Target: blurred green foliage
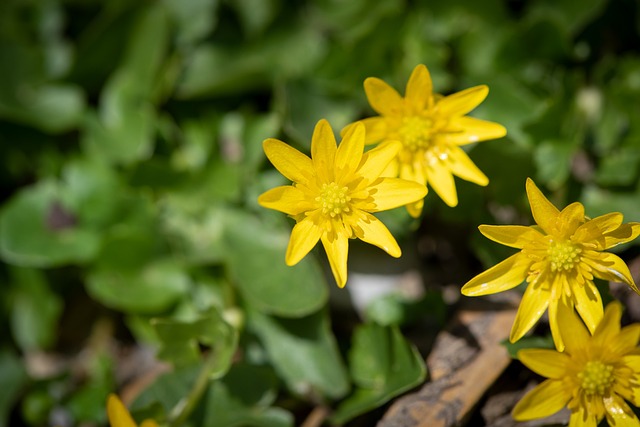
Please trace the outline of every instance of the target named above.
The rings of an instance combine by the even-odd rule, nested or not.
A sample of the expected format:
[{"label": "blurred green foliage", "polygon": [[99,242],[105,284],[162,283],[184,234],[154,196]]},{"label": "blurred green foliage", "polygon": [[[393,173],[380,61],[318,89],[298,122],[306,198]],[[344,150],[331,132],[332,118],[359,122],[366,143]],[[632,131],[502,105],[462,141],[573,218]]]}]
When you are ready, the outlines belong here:
[{"label": "blurred green foliage", "polygon": [[[445,94],[477,84],[489,84],[491,94],[473,115],[506,125],[508,137],[470,147],[472,158],[492,181],[486,189],[459,182],[460,206],[451,210],[430,193],[422,224],[443,223],[467,230],[462,240],[451,241],[488,266],[503,257],[501,250],[472,232],[479,223],[530,223],[524,192],[525,177],[532,176],[558,206],[581,200],[590,216],[620,210],[627,221],[640,220],[640,51],[640,9],[634,0],[491,0],[487,1],[333,0],[144,0],[7,0],[0,2],[0,279],[0,322],[5,331],[0,348],[0,426],[105,423],[104,404],[107,393],[123,385],[115,345],[150,348],[176,368],[145,389],[134,406],[136,416],[172,421],[172,409],[188,394],[205,356],[216,356],[201,402],[186,422],[192,426],[293,426],[314,404],[334,408],[330,423],[342,424],[381,405],[420,382],[426,376],[423,359],[398,328],[421,319],[415,305],[391,297],[369,310],[369,320],[344,335],[340,317],[330,319],[329,289],[321,257],[309,257],[293,268],[283,262],[291,223],[283,215],[258,208],[256,196],[283,181],[266,163],[260,141],[277,136],[308,153],[313,125],[326,117],[337,131],[351,121],[371,115],[361,84],[366,77],[379,76],[400,90],[416,64],[427,64],[437,91]],[[384,217],[395,234],[408,239],[419,227],[401,211]],[[64,359],[43,373],[34,365],[33,358],[44,353]],[[431,298],[427,309],[440,317],[447,311],[441,298]],[[105,335],[100,326],[105,318],[114,330]]]}]

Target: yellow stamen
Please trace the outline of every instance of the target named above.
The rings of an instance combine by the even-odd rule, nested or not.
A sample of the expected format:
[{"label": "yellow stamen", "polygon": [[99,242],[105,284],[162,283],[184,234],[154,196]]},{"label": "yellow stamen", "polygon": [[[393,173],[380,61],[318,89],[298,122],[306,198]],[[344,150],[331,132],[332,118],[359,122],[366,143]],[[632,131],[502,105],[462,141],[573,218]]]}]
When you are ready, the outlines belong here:
[{"label": "yellow stamen", "polygon": [[315,198],[315,199],[320,205],[323,214],[333,218],[339,215],[350,211],[350,204],[351,198],[348,194],[348,187],[340,187],[334,182],[327,184],[322,184],[320,195]]},{"label": "yellow stamen", "polygon": [[406,149],[413,152],[429,148],[431,141],[431,136],[433,129],[433,120],[427,118],[415,116],[410,116],[402,118],[402,123],[399,129],[399,133]]},{"label": "yellow stamen", "polygon": [[547,251],[547,257],[553,272],[560,271],[568,271],[573,269],[580,260],[581,248],[568,241],[563,241],[561,242],[552,242]]},{"label": "yellow stamen", "polygon": [[581,387],[586,395],[595,395],[604,396],[614,381],[614,369],[612,365],[605,364],[600,361],[589,361],[578,375],[578,377],[581,382]]}]

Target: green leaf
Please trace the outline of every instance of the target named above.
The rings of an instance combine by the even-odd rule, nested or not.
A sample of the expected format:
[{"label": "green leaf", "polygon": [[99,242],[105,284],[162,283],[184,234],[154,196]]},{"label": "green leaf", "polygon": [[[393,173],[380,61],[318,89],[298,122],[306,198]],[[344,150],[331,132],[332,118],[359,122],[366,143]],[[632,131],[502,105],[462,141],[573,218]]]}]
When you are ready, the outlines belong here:
[{"label": "green leaf", "polygon": [[198,120],[188,120],[181,123],[181,128],[183,132],[179,147],[172,153],[171,163],[174,168],[180,171],[193,170],[191,171],[202,170],[205,166],[209,157],[216,147],[214,135],[217,131],[218,123],[214,116],[207,116],[206,119]]},{"label": "green leaf", "polygon": [[50,289],[45,277],[41,271],[32,269],[12,268],[13,286],[11,290],[11,303],[10,307],[11,317],[11,328],[14,338],[21,349],[26,352],[36,350],[45,349],[54,343],[58,329],[58,320],[62,311],[63,305],[62,299]]},{"label": "green leaf", "polygon": [[163,2],[177,26],[177,33],[176,37],[178,45],[182,47],[193,44],[203,38],[213,30],[217,23],[219,0],[163,0]]},{"label": "green leaf", "polygon": [[256,310],[248,308],[248,327],[260,338],[270,357],[272,364],[280,376],[285,382],[290,390],[299,395],[311,395],[315,392],[336,399],[342,397],[349,390],[349,384],[345,368],[336,346],[335,339],[330,330],[328,316],[324,311],[320,311],[303,318],[289,319],[268,316]]},{"label": "green leaf", "polygon": [[597,150],[602,154],[607,154],[618,144],[628,130],[629,122],[625,108],[607,97],[603,101],[591,100],[595,105],[593,108],[599,113],[598,122],[594,129],[595,139],[594,143]]},{"label": "green leaf", "polygon": [[316,12],[317,17],[323,21],[323,24],[332,30],[340,40],[341,43],[349,43],[362,38],[368,38],[367,36],[385,27],[381,21],[386,17],[390,15],[401,15],[402,13],[404,4],[398,0],[390,0],[382,2],[371,2],[367,0],[353,0],[346,3],[336,0],[322,0],[315,2]]},{"label": "green leaf", "polygon": [[429,313],[429,317],[439,323],[443,322],[445,317],[446,305],[440,292],[429,292],[419,299],[411,299],[404,295],[397,293],[390,293],[377,298],[370,302],[365,308],[366,321],[369,323],[374,323],[384,326],[399,326],[407,324],[416,319],[424,318],[425,313]]},{"label": "green leaf", "polygon": [[625,148],[609,153],[603,159],[596,172],[596,182],[602,186],[614,186],[619,185],[621,186],[634,184],[638,174],[638,167],[640,163],[640,150],[633,148]]},{"label": "green leaf", "polygon": [[484,77],[483,83],[489,86],[490,92],[487,98],[478,109],[474,111],[473,116],[499,123],[506,127],[508,131],[508,138],[522,146],[529,142],[529,138],[524,129],[527,123],[541,111],[544,106],[543,100],[530,89],[510,75],[498,73]]},{"label": "green leaf", "polygon": [[198,46],[187,63],[183,78],[177,89],[177,98],[188,99],[243,93],[258,88],[267,87],[276,79],[296,77],[308,73],[325,57],[327,50],[326,38],[310,26],[295,24],[295,27],[284,26],[255,41],[242,46],[243,55],[238,55],[238,46],[209,43]]},{"label": "green leaf", "polygon": [[[145,265],[151,263],[163,255],[160,237],[157,232],[152,214],[147,211],[143,201],[141,205],[132,204],[136,210],[135,214],[140,216],[136,218],[127,217],[121,223],[105,232],[100,250],[95,265],[95,269],[103,271],[111,270],[118,273],[124,272],[129,273],[139,272]],[[139,221],[149,221],[145,224]]]},{"label": "green leaf", "polygon": [[640,221],[640,213],[638,210],[638,202],[640,195],[638,191],[633,193],[627,192],[628,193],[617,192],[592,186],[586,186],[580,200],[584,205],[586,211],[591,218],[613,212],[621,212],[624,216],[625,222]]},{"label": "green leaf", "polygon": [[[80,123],[85,107],[85,95],[81,88],[72,84],[52,81],[50,77],[56,77],[67,66],[68,54],[67,48],[60,44],[60,39],[52,34],[43,34],[52,28],[32,28],[24,21],[33,15],[47,16],[55,20],[55,11],[36,10],[44,3],[42,1],[19,8],[10,6],[0,11],[1,18],[0,26],[5,30],[0,33],[0,63],[11,65],[0,68],[0,117],[30,126],[49,133],[58,133],[71,130]],[[34,43],[33,39],[40,29],[42,41],[50,42],[48,48],[41,44]],[[18,21],[22,24],[13,36],[7,34]]]},{"label": "green leaf", "polygon": [[512,359],[517,359],[517,352],[523,349],[555,349],[555,345],[552,336],[549,334],[545,336],[530,336],[524,337],[513,344],[507,339],[503,340],[501,343],[507,350]]},{"label": "green leaf", "polygon": [[253,38],[263,33],[269,24],[276,18],[282,3],[278,0],[237,0],[229,4],[235,9],[242,24],[244,32],[249,38]]},{"label": "green leaf", "polygon": [[231,427],[235,426],[260,427],[290,427],[294,425],[293,415],[284,409],[270,407],[277,395],[277,380],[272,371],[266,368],[244,364],[238,364],[233,366],[225,377],[211,384],[206,397],[203,402],[205,413],[199,425],[211,427]]},{"label": "green leaf", "polygon": [[197,362],[200,358],[199,344],[212,347],[211,351],[215,352],[215,360],[210,370],[210,379],[221,378],[230,368],[233,356],[237,347],[238,335],[236,330],[224,320],[217,309],[212,308],[200,317],[192,321],[181,321],[169,319],[154,319],[152,323],[158,335],[161,345],[158,355],[159,358],[166,360],[178,366],[185,366]]},{"label": "green leaf", "polygon": [[544,142],[537,147],[534,156],[538,171],[537,175],[541,183],[546,183],[551,189],[556,189],[563,185],[569,176],[570,172],[571,163],[574,153],[574,147],[572,143],[561,140],[550,140]]},{"label": "green leaf", "polygon": [[201,363],[184,366],[178,366],[173,370],[160,376],[138,396],[131,406],[131,412],[134,419],[141,421],[145,419],[153,419],[159,422],[159,423],[166,419],[172,408],[176,407],[189,393],[198,376],[201,367]]},{"label": "green leaf", "polygon": [[[237,362],[223,378],[211,382],[198,406],[190,418],[191,425],[213,427],[238,427],[243,426],[266,427],[289,427],[293,425],[293,416],[283,409],[270,407],[277,395],[277,380],[270,369]],[[132,413],[135,419],[141,420],[150,418],[161,422],[172,407],[176,407],[189,392],[199,370],[200,365],[189,365],[175,370],[160,377],[149,387],[145,389],[132,406]]]},{"label": "green leaf", "polygon": [[181,195],[185,194],[178,194],[177,196],[165,199],[163,205],[162,227],[172,245],[173,252],[191,265],[198,265],[222,262],[227,252],[227,248],[224,237],[225,227],[233,212],[218,203],[203,207],[201,203],[196,205],[192,204]]},{"label": "green leaf", "polygon": [[75,216],[62,205],[59,187],[52,181],[42,181],[34,186],[25,188],[16,194],[5,204],[0,212],[0,255],[6,262],[17,265],[36,267],[50,267],[73,263],[81,263],[91,260],[98,251],[100,236],[96,233],[76,225]]},{"label": "green leaf", "polygon": [[83,143],[87,150],[93,155],[121,163],[131,163],[149,157],[152,151],[155,119],[154,101],[154,91],[158,75],[168,43],[168,17],[164,8],[158,3],[145,8],[135,27],[123,61],[105,85],[101,95],[99,116],[88,115],[85,124],[85,132],[83,136]]},{"label": "green leaf", "polygon": [[98,354],[95,353],[88,355],[88,360],[85,362],[87,367],[87,380],[70,397],[66,405],[69,411],[71,417],[79,423],[101,424],[106,421],[105,404],[107,397],[115,388],[114,381],[115,376],[114,369],[114,361],[111,355],[106,354],[106,349],[100,349]]},{"label": "green leaf", "polygon": [[189,277],[181,265],[170,259],[159,259],[136,270],[96,269],[89,273],[86,282],[86,289],[92,297],[109,307],[126,312],[154,314],[167,310],[181,298],[188,289],[190,281]]},{"label": "green leaf", "polygon": [[586,25],[590,20],[599,16],[607,2],[606,0],[588,0],[584,1],[566,0],[543,0],[532,3],[528,14],[534,16],[545,16],[557,20],[563,27],[568,29],[573,36]]},{"label": "green leaf", "polygon": [[222,157],[226,162],[239,164],[242,166],[245,180],[250,180],[255,174],[258,167],[264,163],[266,158],[263,151],[262,144],[263,140],[278,133],[280,125],[279,117],[274,113],[262,115],[251,115],[232,112],[227,114],[221,119],[219,140],[221,145]]},{"label": "green leaf", "polygon": [[281,126],[280,117],[274,112],[257,116],[253,116],[248,119],[243,133],[244,149],[244,164],[247,170],[253,171],[263,164],[266,158],[263,151],[262,142],[267,138],[277,134]]},{"label": "green leaf", "polygon": [[17,400],[20,392],[27,382],[28,378],[25,370],[18,356],[12,350],[4,349],[0,351],[0,377],[2,380],[2,393],[0,393],[0,427],[9,427],[9,415],[13,406]]},{"label": "green leaf", "polygon": [[[479,168],[489,177],[490,181],[484,192],[489,194],[490,199],[505,206],[514,204],[518,207],[525,198],[524,193],[526,178],[534,176],[535,170],[531,149],[519,147],[506,139],[483,142],[474,147],[470,155]],[[463,215],[468,219],[469,213]],[[460,202],[465,203],[461,198]],[[521,195],[519,199],[517,195]]]},{"label": "green leaf", "polygon": [[426,368],[422,357],[412,345],[405,339],[396,327],[384,327],[373,324],[366,324],[358,327],[354,334],[353,343],[349,356],[350,372],[357,387],[352,395],[343,401],[332,416],[331,421],[337,424],[342,424],[356,416],[366,412],[385,403],[394,397],[420,384],[426,376]]},{"label": "green leaf", "polygon": [[[496,59],[499,68],[507,69],[511,67],[519,66],[515,71],[526,78],[528,73],[540,68],[543,61],[558,62],[567,59],[570,55],[569,39],[565,30],[556,21],[546,18],[532,19],[513,27],[502,39],[503,43]],[[529,46],[524,50],[522,46]]]},{"label": "green leaf", "polygon": [[298,264],[292,267],[287,266],[284,261],[288,237],[280,230],[244,212],[238,211],[229,220],[225,233],[225,239],[228,249],[226,260],[232,278],[246,300],[258,310],[271,314],[288,317],[301,317],[316,311],[326,303],[328,296],[327,284],[323,278],[323,273],[317,262],[310,254]]},{"label": "green leaf", "polygon": [[103,162],[86,158],[77,158],[67,162],[62,174],[62,185],[64,192],[63,196],[65,202],[79,217],[81,223],[91,227],[101,228],[111,223],[123,203],[123,186],[120,178],[115,171]]},{"label": "green leaf", "polygon": [[321,117],[327,119],[332,126],[338,142],[340,141],[339,131],[345,126],[350,123],[356,114],[355,106],[341,96],[333,95],[325,88],[308,79],[300,79],[286,82],[285,86],[275,94],[283,94],[283,97],[278,100],[281,104],[280,108],[285,114],[284,118],[287,131],[290,134],[306,148],[310,147],[311,138],[315,125]]},{"label": "green leaf", "polygon": [[82,117],[85,107],[85,95],[78,86],[67,84],[51,84],[42,85],[33,85],[27,88],[23,88],[24,94],[19,97],[19,101],[9,101],[0,99],[0,116],[15,121],[24,123],[50,133],[60,133],[74,128],[81,123]]}]

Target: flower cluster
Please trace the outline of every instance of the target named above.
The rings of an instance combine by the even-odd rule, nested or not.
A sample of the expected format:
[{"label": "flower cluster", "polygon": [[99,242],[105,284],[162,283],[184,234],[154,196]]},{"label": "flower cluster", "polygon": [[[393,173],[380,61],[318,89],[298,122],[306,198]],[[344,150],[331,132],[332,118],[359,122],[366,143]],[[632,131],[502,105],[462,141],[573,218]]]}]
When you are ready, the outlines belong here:
[{"label": "flower cluster", "polygon": [[[390,141],[400,141],[402,145],[390,168],[390,175],[431,186],[442,200],[451,207],[456,206],[458,201],[453,175],[485,187],[490,181],[469,158],[461,147],[472,143],[504,137],[507,130],[500,124],[465,116],[487,97],[489,90],[486,85],[476,86],[445,97],[434,92],[430,73],[424,65],[417,65],[413,71],[406,86],[404,99],[396,90],[380,79],[372,77],[365,80],[364,87],[370,105],[380,115],[360,121],[366,126],[366,144]],[[424,202],[420,200],[407,206],[409,213],[416,218],[421,214]]]},{"label": "flower cluster", "polygon": [[620,329],[622,306],[617,302],[612,302],[603,310],[602,299],[593,278],[624,283],[640,294],[626,263],[615,254],[605,251],[620,244],[630,242],[640,235],[640,223],[623,223],[622,213],[610,213],[591,219],[585,216],[584,206],[576,202],[559,211],[542,193],[532,180],[527,179],[526,190],[536,226],[500,226],[480,225],[479,230],[486,238],[521,251],[468,281],[461,290],[464,295],[477,296],[506,291],[526,281],[527,285],[511,331],[510,341],[515,342],[524,336],[548,309],[550,327],[556,350],[532,349],[518,351],[518,357],[525,366],[548,379],[525,396],[513,410],[513,418],[522,421],[545,417],[567,406],[571,412],[569,427],[596,427],[604,417],[611,425],[640,427],[640,422],[625,400],[636,406],[640,405],[640,323]]},{"label": "flower cluster", "polygon": [[604,251],[635,239],[640,233],[640,223],[623,224],[623,214],[611,213],[591,219],[585,216],[584,206],[576,201],[560,211],[548,201],[531,179],[527,179],[526,190],[533,217],[538,226],[498,226],[480,225],[480,232],[491,240],[521,251],[472,279],[463,286],[462,293],[468,296],[486,295],[508,290],[526,281],[528,285],[521,302],[510,336],[511,343],[517,341],[529,331],[547,309],[553,338],[559,351],[564,349],[564,341],[559,331],[557,315],[559,305],[564,304],[577,310],[592,333],[602,318],[603,308],[600,294],[593,281],[594,277],[606,280],[625,283],[637,292],[638,290],[626,264],[617,255]]},{"label": "flower cluster", "polygon": [[[348,239],[357,238],[379,247],[395,258],[401,256],[400,248],[388,230],[372,213],[403,206],[416,218],[421,214],[429,183],[449,206],[458,205],[453,175],[481,185],[487,185],[488,179],[473,163],[461,147],[471,143],[504,136],[507,132],[502,125],[464,116],[486,98],[488,86],[477,86],[446,97],[434,94],[430,75],[425,65],[417,65],[408,81],[405,99],[379,78],[365,79],[364,87],[371,106],[381,116],[368,118],[345,127],[341,133],[343,139],[338,147],[330,125],[326,120],[319,120],[312,137],[310,158],[283,142],[275,139],[264,140],[263,147],[269,161],[293,184],[272,189],[258,197],[261,206],[287,213],[296,220],[286,254],[286,264],[296,265],[320,240],[325,249],[335,279],[340,288],[346,285],[347,275]],[[365,153],[365,144],[379,144]]]},{"label": "flower cluster", "polygon": [[[486,98],[488,86],[480,85],[445,97],[434,94],[430,75],[425,65],[417,65],[407,83],[404,97],[382,80],[368,77],[363,84],[371,107],[380,115],[353,123],[342,130],[342,143],[338,147],[329,124],[321,119],[313,133],[310,158],[279,140],[269,139],[264,142],[264,150],[271,163],[293,184],[268,190],[258,200],[262,206],[286,213],[296,220],[286,254],[286,264],[295,265],[321,240],[337,283],[341,288],[346,284],[348,239],[357,238],[380,247],[394,257],[400,256],[400,248],[387,229],[372,213],[405,205],[412,216],[420,217],[428,184],[448,206],[456,206],[458,202],[453,175],[485,187],[489,180],[469,158],[461,146],[504,136],[507,130],[499,124],[465,116]],[[594,426],[605,417],[614,425],[640,426],[625,400],[637,405],[640,400],[640,350],[637,346],[640,336],[640,324],[620,329],[621,305],[612,302],[604,311],[602,299],[593,279],[622,282],[640,293],[627,266],[622,259],[606,250],[635,239],[640,233],[640,223],[623,223],[622,213],[611,213],[591,219],[586,216],[584,206],[576,202],[559,211],[543,194],[530,178],[525,187],[536,226],[479,226],[480,232],[492,240],[520,251],[467,282],[461,290],[464,295],[477,296],[506,291],[526,281],[527,285],[510,334],[510,341],[515,342],[527,334],[547,310],[556,350],[522,350],[518,356],[526,366],[549,379],[526,396],[514,409],[513,416],[520,421],[550,415],[566,405],[572,412],[570,427]],[[364,153],[364,145],[378,143],[376,147]]]},{"label": "flower cluster", "polygon": [[591,334],[573,310],[561,305],[558,311],[560,326],[559,332],[565,344],[565,352],[543,349],[527,349],[518,352],[518,357],[524,365],[547,379],[527,394],[513,409],[513,417],[519,421],[541,418],[552,414],[567,406],[571,412],[569,427],[596,427],[604,417],[613,426],[640,426],[640,422],[625,400],[640,407],[640,349],[638,345],[640,338],[640,323],[620,328],[622,308],[619,302],[611,302],[606,308],[602,319]]},{"label": "flower cluster", "polygon": [[386,143],[364,153],[365,131],[364,125],[357,124],[349,129],[338,147],[330,124],[325,120],[320,120],[316,126],[312,137],[310,158],[278,139],[265,139],[263,146],[268,160],[294,184],[274,188],[261,195],[258,200],[262,206],[280,211],[293,217],[296,221],[286,253],[286,264],[295,265],[321,240],[327,254],[332,271],[338,286],[344,287],[347,280],[348,239],[357,238],[379,247],[392,256],[399,258],[401,251],[396,241],[387,228],[372,213],[383,211],[412,203],[424,197],[427,191],[424,185],[401,179],[380,176],[401,149],[400,142]]},{"label": "flower cluster", "polygon": [[[283,212],[295,220],[285,258],[287,265],[297,264],[321,241],[338,287],[344,287],[347,281],[348,240],[357,238],[381,248],[393,257],[402,255],[397,242],[375,213],[404,206],[414,218],[421,215],[429,185],[448,206],[455,207],[458,202],[454,176],[484,186],[490,182],[461,147],[476,142],[503,137],[507,133],[503,125],[466,116],[486,98],[488,86],[479,85],[448,96],[434,94],[429,72],[424,65],[418,65],[411,74],[403,96],[379,78],[366,78],[364,88],[371,107],[380,115],[349,124],[341,131],[342,140],[339,145],[328,122],[320,119],[313,132],[310,157],[279,140],[270,138],[263,142],[264,151],[273,166],[292,183],[266,191],[258,200],[263,207]],[[517,356],[529,368],[548,379],[524,397],[513,410],[514,419],[523,420],[545,417],[567,406],[571,411],[570,427],[595,426],[605,417],[612,425],[640,426],[640,422],[626,402],[637,406],[640,401],[640,324],[620,328],[622,308],[616,301],[605,308],[594,279],[622,282],[640,294],[625,261],[608,250],[620,244],[630,242],[640,235],[640,223],[623,223],[623,214],[614,212],[591,219],[585,215],[584,205],[576,202],[559,211],[543,194],[531,179],[527,179],[526,191],[536,225],[479,226],[480,233],[494,241],[520,251],[468,281],[460,291],[467,296],[480,296],[508,290],[525,282],[527,286],[510,333],[511,343],[521,339],[547,310],[556,350],[538,349],[521,350]],[[378,144],[366,152],[366,144]]]}]

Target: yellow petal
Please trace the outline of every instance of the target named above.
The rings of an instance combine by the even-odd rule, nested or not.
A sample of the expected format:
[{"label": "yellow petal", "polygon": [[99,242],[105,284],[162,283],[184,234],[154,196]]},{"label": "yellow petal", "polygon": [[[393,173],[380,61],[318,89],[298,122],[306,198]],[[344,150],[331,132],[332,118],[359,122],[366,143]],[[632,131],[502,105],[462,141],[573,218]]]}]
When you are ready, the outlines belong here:
[{"label": "yellow petal", "polygon": [[422,212],[424,204],[424,199],[423,199],[411,204],[406,205],[406,208],[411,217],[415,218],[419,218]]},{"label": "yellow petal", "polygon": [[602,398],[606,412],[606,417],[609,424],[616,427],[640,427],[640,422],[629,406],[617,394],[611,394],[610,396]]},{"label": "yellow petal", "polygon": [[526,189],[533,217],[536,222],[547,234],[551,234],[555,233],[556,220],[557,220],[559,213],[558,209],[546,198],[531,179],[527,177],[526,185]]},{"label": "yellow petal", "polygon": [[458,203],[457,193],[453,176],[449,170],[439,162],[426,168],[427,178],[427,182],[447,205],[454,208]]},{"label": "yellow petal", "polygon": [[337,148],[335,137],[332,129],[327,120],[321,118],[317,123],[314,129],[311,145],[311,154],[314,167],[322,182],[330,182],[334,181],[334,164]]},{"label": "yellow petal", "polygon": [[603,305],[600,293],[595,285],[591,282],[586,282],[581,290],[577,284],[572,287],[575,300],[575,306],[576,310],[580,315],[590,332],[593,333],[600,322],[601,322],[603,314]]},{"label": "yellow petal", "polygon": [[444,116],[463,116],[478,106],[486,97],[488,95],[489,89],[486,85],[479,85],[453,94],[442,98],[436,105],[437,111]]},{"label": "yellow petal", "polygon": [[[560,352],[564,351],[565,347],[560,330],[560,326],[558,320],[558,315],[557,315],[559,306],[567,306],[556,299],[551,298],[549,303],[548,310],[548,316],[552,337],[557,351]],[[572,311],[573,309],[571,306],[570,308]]]},{"label": "yellow petal", "polygon": [[260,205],[266,208],[273,209],[291,215],[296,215],[309,210],[313,208],[313,205],[305,198],[305,194],[300,190],[292,186],[281,186],[269,190],[259,196],[258,201]]},{"label": "yellow petal", "polygon": [[136,425],[127,409],[116,395],[110,394],[107,401],[107,413],[108,417],[111,427],[136,427]]},{"label": "yellow petal", "polygon": [[[380,142],[387,138],[388,134],[388,122],[386,118],[381,116],[372,117],[366,118],[360,121],[365,127],[365,143],[366,145]],[[344,135],[352,124],[345,128],[341,133],[341,135]]]},{"label": "yellow petal", "polygon": [[544,377],[554,379],[560,379],[567,374],[567,367],[571,364],[571,359],[566,353],[562,353],[549,349],[526,349],[520,350],[517,354],[518,358],[523,364],[536,373]]},{"label": "yellow petal", "polygon": [[413,163],[403,162],[398,161],[399,167],[398,176],[403,179],[423,184],[425,184],[426,180],[420,181],[417,176]]},{"label": "yellow petal", "polygon": [[380,79],[371,76],[364,81],[364,87],[367,98],[372,108],[381,115],[388,116],[398,115],[402,113],[403,100],[396,90]]},{"label": "yellow petal", "polygon": [[557,320],[561,327],[560,331],[566,352],[571,355],[577,354],[583,351],[585,347],[590,340],[591,336],[588,330],[575,311],[575,310],[569,307],[564,304],[560,304],[557,314]]},{"label": "yellow petal", "polygon": [[584,206],[578,202],[574,202],[563,209],[559,214],[556,227],[557,231],[562,239],[567,239],[576,231],[579,226],[585,222],[585,217]]},{"label": "yellow petal", "polygon": [[283,142],[276,139],[270,138],[263,141],[263,148],[267,157],[274,166],[280,173],[293,182],[302,183],[306,182],[310,173],[313,169],[313,164],[310,158],[303,154],[299,151]]},{"label": "yellow petal", "polygon": [[597,427],[599,421],[596,416],[590,414],[584,409],[581,406],[578,410],[572,412],[569,423],[570,427]]},{"label": "yellow petal", "polygon": [[379,182],[369,187],[369,194],[374,198],[375,208],[370,210],[372,212],[378,212],[391,209],[411,203],[421,199],[426,195],[427,191],[425,186],[414,182],[397,178],[381,178]]},{"label": "yellow petal", "polygon": [[547,417],[557,412],[565,407],[570,398],[561,381],[551,379],[543,382],[524,396],[516,405],[512,412],[513,418],[518,421],[524,421]]},{"label": "yellow petal", "polygon": [[348,243],[348,238],[341,234],[336,234],[334,240],[329,240],[328,236],[325,233],[321,238],[321,240],[328,258],[332,272],[338,286],[342,288],[346,285],[347,277]]},{"label": "yellow petal", "polygon": [[431,76],[426,66],[422,64],[418,64],[414,69],[407,83],[405,93],[405,99],[408,105],[416,112],[421,111],[427,108],[429,100],[432,99],[433,91]]},{"label": "yellow petal", "polygon": [[380,248],[395,258],[401,257],[401,250],[395,239],[384,224],[374,216],[363,211],[363,218],[356,223],[362,230],[364,234],[360,238],[364,241]]},{"label": "yellow petal", "polygon": [[605,309],[600,321],[597,325],[593,334],[593,342],[602,345],[610,345],[619,334],[621,330],[620,323],[622,316],[622,307],[620,303],[614,300],[613,302],[609,303]]},{"label": "yellow petal", "polygon": [[[640,323],[635,323],[621,329],[620,333],[612,344],[610,344],[611,352],[620,355],[624,355],[635,349],[640,341]],[[640,373],[640,364],[638,367],[638,373]]]},{"label": "yellow petal", "polygon": [[364,150],[365,129],[363,123],[355,123],[345,134],[337,150],[335,157],[335,169],[340,170],[355,171],[358,167],[362,158]]},{"label": "yellow petal", "polygon": [[477,142],[500,138],[505,136],[507,132],[505,127],[497,123],[466,116],[452,118],[449,124],[449,128],[455,132],[442,135],[448,143],[460,146]]},{"label": "yellow petal", "polygon": [[296,264],[310,252],[317,243],[323,233],[323,229],[315,224],[311,219],[305,218],[297,223],[294,227],[292,231],[289,243],[287,248],[285,260],[287,265],[292,266]]},{"label": "yellow petal", "polygon": [[489,180],[483,172],[476,166],[462,149],[457,147],[451,147],[448,156],[448,166],[453,174],[467,181],[472,182],[478,185],[485,186],[489,183]]},{"label": "yellow petal", "polygon": [[402,143],[395,141],[392,141],[383,143],[368,151],[363,155],[361,164],[358,170],[358,174],[362,175],[368,180],[372,181],[380,177],[388,167],[390,163],[394,161],[395,157],[402,148]]},{"label": "yellow petal", "polygon": [[633,370],[636,374],[640,373],[640,355],[636,354],[631,354],[620,357],[623,364]]},{"label": "yellow petal", "polygon": [[520,254],[515,254],[473,278],[464,285],[461,290],[462,294],[469,296],[478,296],[492,294],[508,290],[522,283],[525,279],[530,262]]},{"label": "yellow petal", "polygon": [[[389,164],[383,171],[380,175],[382,177],[398,177],[399,175],[399,170],[400,168],[398,159],[396,158],[389,163]],[[418,183],[422,184],[425,184],[424,180],[423,181]]]},{"label": "yellow petal", "polygon": [[636,293],[640,293],[626,264],[621,258],[614,254],[605,252],[600,253],[598,258],[595,262],[595,268],[593,271],[594,276],[606,280],[624,283],[631,287]]},{"label": "yellow petal", "polygon": [[628,394],[630,394],[629,400],[634,406],[639,407],[640,407],[640,387],[633,387]]},{"label": "yellow petal", "polygon": [[604,235],[605,240],[605,244],[603,249],[608,249],[616,246],[620,244],[632,241],[640,235],[640,223],[633,222],[635,223],[622,224],[619,228],[613,231],[609,232]]},{"label": "yellow petal", "polygon": [[548,307],[550,300],[550,292],[542,286],[533,286],[531,283],[527,288],[523,296],[510,333],[510,342],[515,342],[524,336],[533,326],[539,319]]},{"label": "yellow petal", "polygon": [[580,243],[586,243],[597,242],[600,250],[605,249],[606,242],[605,241],[604,234],[616,230],[622,224],[623,216],[621,213],[610,213],[595,218],[586,222],[577,228],[571,239],[572,241]]},{"label": "yellow petal", "polygon": [[144,420],[140,426],[141,427],[158,427],[158,425],[155,421],[151,420]]},{"label": "yellow petal", "polygon": [[496,242],[506,246],[522,249],[524,246],[532,241],[539,240],[542,236],[534,227],[515,225],[503,226],[479,225],[479,230],[484,236]]}]

